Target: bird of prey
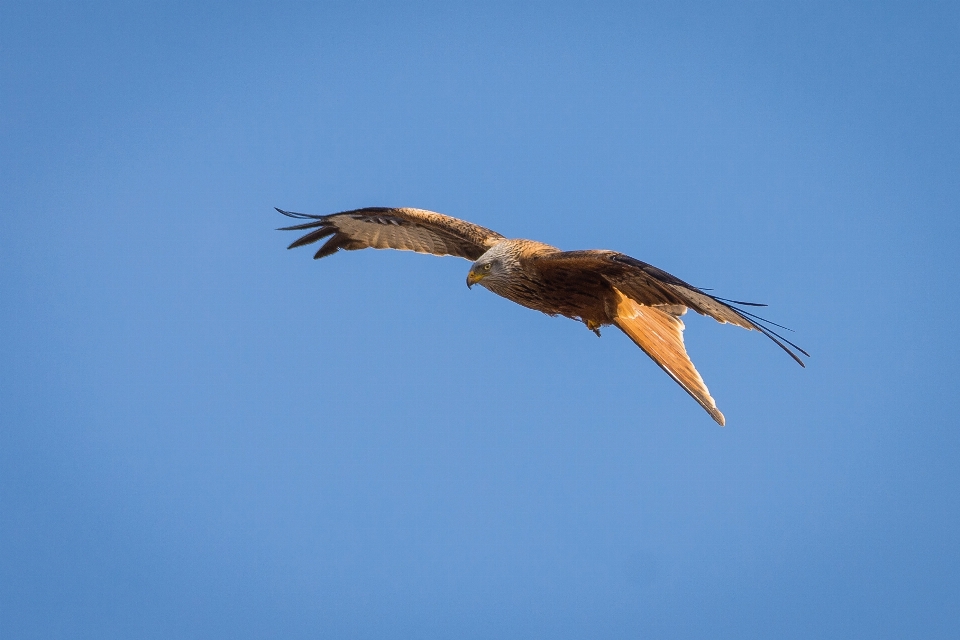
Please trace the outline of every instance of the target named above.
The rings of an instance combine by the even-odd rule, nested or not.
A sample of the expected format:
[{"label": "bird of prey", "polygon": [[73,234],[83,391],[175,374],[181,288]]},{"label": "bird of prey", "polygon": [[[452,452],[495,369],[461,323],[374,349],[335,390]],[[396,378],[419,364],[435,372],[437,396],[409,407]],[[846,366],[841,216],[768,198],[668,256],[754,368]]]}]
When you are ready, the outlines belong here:
[{"label": "bird of prey", "polygon": [[774,324],[736,306],[765,306],[720,298],[648,264],[618,252],[607,250],[564,251],[534,240],[509,239],[489,229],[456,218],[421,209],[372,207],[325,215],[296,213],[277,209],[282,215],[306,221],[280,230],[309,231],[288,247],[295,248],[328,238],[313,257],[319,259],[339,251],[369,248],[405,250],[442,256],[459,256],[473,262],[465,280],[468,287],[478,284],[511,301],[552,316],[561,315],[584,323],[588,329],[600,336],[600,328],[611,324],[619,328],[710,414],[721,427],[726,421],[686,352],[682,334],[684,325],[680,318],[689,308],[718,321],[763,333],[801,365],[805,365],[796,352],[810,357],[805,351],[766,326]]}]

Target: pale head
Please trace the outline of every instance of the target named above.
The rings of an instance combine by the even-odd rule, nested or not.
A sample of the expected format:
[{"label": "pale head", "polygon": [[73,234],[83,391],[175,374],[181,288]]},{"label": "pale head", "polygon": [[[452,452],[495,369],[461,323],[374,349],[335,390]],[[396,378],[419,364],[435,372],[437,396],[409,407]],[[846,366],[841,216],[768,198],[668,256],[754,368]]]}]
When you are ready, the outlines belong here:
[{"label": "pale head", "polygon": [[489,289],[494,290],[507,284],[512,274],[520,268],[519,257],[521,240],[504,239],[497,243],[477,259],[472,265],[467,277],[467,286],[471,287],[475,284],[480,284]]}]

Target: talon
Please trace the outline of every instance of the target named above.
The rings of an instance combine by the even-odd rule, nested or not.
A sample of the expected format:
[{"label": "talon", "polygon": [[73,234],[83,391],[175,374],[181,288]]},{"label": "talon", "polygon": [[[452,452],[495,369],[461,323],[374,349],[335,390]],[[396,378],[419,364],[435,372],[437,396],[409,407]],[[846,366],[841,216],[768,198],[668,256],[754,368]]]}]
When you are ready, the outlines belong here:
[{"label": "talon", "polygon": [[592,320],[586,320],[585,323],[588,329],[592,331],[599,337],[601,337],[600,330],[601,324]]}]

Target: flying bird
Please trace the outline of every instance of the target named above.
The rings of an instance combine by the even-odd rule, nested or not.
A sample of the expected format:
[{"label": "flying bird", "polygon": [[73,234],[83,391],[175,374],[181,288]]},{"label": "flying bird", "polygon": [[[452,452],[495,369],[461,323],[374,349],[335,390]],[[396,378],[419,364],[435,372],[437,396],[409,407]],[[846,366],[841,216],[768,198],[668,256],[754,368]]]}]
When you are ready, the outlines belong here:
[{"label": "flying bird", "polygon": [[438,213],[420,209],[371,207],[326,215],[315,215],[278,210],[282,215],[306,221],[280,230],[309,231],[290,245],[291,249],[327,239],[313,257],[317,260],[342,250],[371,248],[404,250],[443,256],[457,256],[473,261],[465,282],[469,288],[477,284],[520,305],[554,316],[561,315],[581,322],[599,336],[601,327],[613,325],[620,329],[711,415],[722,427],[726,421],[685,350],[681,317],[689,309],[723,322],[765,334],[799,364],[805,366],[798,354],[810,355],[766,325],[778,326],[736,306],[766,306],[719,298],[664,271],[619,252],[607,250],[564,251],[538,241],[507,238],[490,229]]}]

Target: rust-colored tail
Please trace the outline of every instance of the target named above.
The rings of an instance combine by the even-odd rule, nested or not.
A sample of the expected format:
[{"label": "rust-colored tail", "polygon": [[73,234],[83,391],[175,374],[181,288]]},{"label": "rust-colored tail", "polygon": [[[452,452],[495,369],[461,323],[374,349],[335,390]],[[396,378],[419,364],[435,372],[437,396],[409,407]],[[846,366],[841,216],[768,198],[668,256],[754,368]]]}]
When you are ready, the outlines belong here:
[{"label": "rust-colored tail", "polygon": [[627,335],[709,413],[718,424],[722,426],[726,423],[723,414],[719,411],[704,382],[686,353],[682,334],[684,326],[679,317],[653,306],[641,305],[615,289],[618,296],[615,324]]}]

